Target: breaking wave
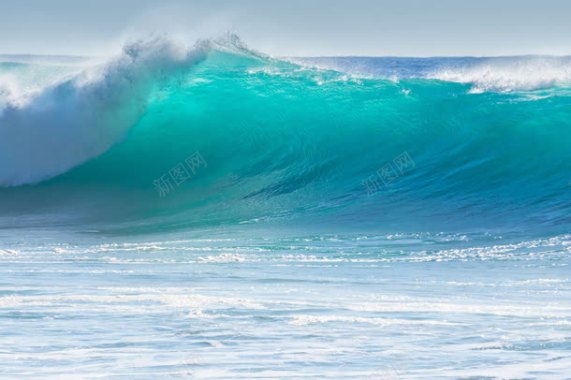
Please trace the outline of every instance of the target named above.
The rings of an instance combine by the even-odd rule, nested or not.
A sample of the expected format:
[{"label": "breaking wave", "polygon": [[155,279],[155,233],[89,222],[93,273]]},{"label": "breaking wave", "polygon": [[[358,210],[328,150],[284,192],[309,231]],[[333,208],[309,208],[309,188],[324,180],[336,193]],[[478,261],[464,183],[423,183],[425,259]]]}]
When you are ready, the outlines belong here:
[{"label": "breaking wave", "polygon": [[547,57],[479,58],[322,58],[277,60],[247,49],[235,36],[221,41],[203,41],[190,47],[162,38],[128,44],[120,55],[110,60],[29,61],[0,58],[0,213],[0,224],[10,225],[12,215],[27,215],[21,223],[41,225],[47,221],[68,224],[114,221],[124,228],[181,228],[223,223],[254,224],[278,220],[313,222],[317,220],[342,226],[364,225],[372,228],[423,225],[433,228],[514,226],[518,228],[565,227],[569,222],[571,107],[569,58]]}]

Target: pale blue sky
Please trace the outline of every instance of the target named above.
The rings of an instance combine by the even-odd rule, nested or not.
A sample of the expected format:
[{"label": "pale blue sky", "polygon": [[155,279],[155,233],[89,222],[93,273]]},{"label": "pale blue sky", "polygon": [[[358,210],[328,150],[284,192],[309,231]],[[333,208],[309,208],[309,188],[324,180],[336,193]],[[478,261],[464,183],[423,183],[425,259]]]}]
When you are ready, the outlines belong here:
[{"label": "pale blue sky", "polygon": [[459,55],[571,54],[571,1],[557,0],[477,0],[290,0],[286,1],[264,0],[82,0],[0,0],[0,53],[23,53],[101,55],[119,47],[124,40],[153,33],[173,34],[190,41],[198,37],[214,36],[233,30],[249,45],[264,52],[275,55],[358,55],[381,56],[387,55],[410,56]]}]

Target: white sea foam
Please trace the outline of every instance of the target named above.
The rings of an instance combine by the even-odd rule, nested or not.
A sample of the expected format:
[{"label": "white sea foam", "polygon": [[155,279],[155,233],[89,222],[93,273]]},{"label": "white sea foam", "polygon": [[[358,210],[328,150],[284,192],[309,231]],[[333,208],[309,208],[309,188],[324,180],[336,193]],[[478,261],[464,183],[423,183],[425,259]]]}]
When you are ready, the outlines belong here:
[{"label": "white sea foam", "polygon": [[311,324],[320,324],[336,322],[341,323],[357,323],[370,324],[378,326],[411,325],[430,325],[447,326],[454,325],[457,323],[453,323],[444,321],[426,320],[395,319],[387,318],[362,317],[329,315],[323,316],[303,315],[292,316],[292,318],[289,324],[301,326]]},{"label": "white sea foam", "polygon": [[569,59],[553,57],[512,57],[514,58],[491,59],[483,61],[474,65],[468,65],[460,67],[440,69],[426,77],[430,78],[453,82],[473,84],[471,92],[478,93],[489,91],[498,91],[503,92],[536,90],[571,84],[571,63]]}]

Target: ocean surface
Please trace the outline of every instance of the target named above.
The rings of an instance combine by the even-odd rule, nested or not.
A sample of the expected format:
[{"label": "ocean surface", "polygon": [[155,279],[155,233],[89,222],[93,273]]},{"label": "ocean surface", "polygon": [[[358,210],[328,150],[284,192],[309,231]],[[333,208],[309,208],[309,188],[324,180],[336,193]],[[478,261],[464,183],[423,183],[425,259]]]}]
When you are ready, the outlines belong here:
[{"label": "ocean surface", "polygon": [[369,57],[274,58],[247,48],[237,37],[186,45],[163,37],[134,42],[112,57],[0,56],[0,378],[83,379],[525,379],[571,379],[571,58],[551,56],[422,58]]}]

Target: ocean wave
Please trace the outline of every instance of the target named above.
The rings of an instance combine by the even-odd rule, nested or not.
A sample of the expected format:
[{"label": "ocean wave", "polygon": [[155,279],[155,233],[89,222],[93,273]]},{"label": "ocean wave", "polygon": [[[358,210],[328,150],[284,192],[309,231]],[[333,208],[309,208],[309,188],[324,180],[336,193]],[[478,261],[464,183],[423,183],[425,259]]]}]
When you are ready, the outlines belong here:
[{"label": "ocean wave", "polygon": [[[313,68],[310,64],[272,58],[248,49],[238,38],[232,36],[224,40],[199,42],[191,47],[162,38],[128,44],[121,55],[103,63],[63,66],[51,63],[43,83],[22,80],[31,72],[26,66],[0,66],[0,77],[4,75],[0,129],[0,210],[5,217],[0,224],[12,225],[11,215],[20,215],[19,223],[70,225],[79,223],[88,231],[102,231],[90,224],[114,222],[113,230],[144,232],[226,224],[253,226],[297,220],[327,219],[327,223],[354,224],[357,219],[365,228],[394,227],[392,231],[427,231],[411,228],[427,219],[436,231],[467,227],[476,228],[498,225],[509,228],[565,227],[570,221],[571,194],[566,173],[571,169],[569,95],[557,88],[528,93],[519,90],[562,85],[567,81],[567,58],[441,59],[363,60],[375,75],[359,77],[349,73],[353,59]],[[167,193],[156,185],[167,180],[170,186]],[[399,72],[389,72],[385,67],[402,67]]]}]

